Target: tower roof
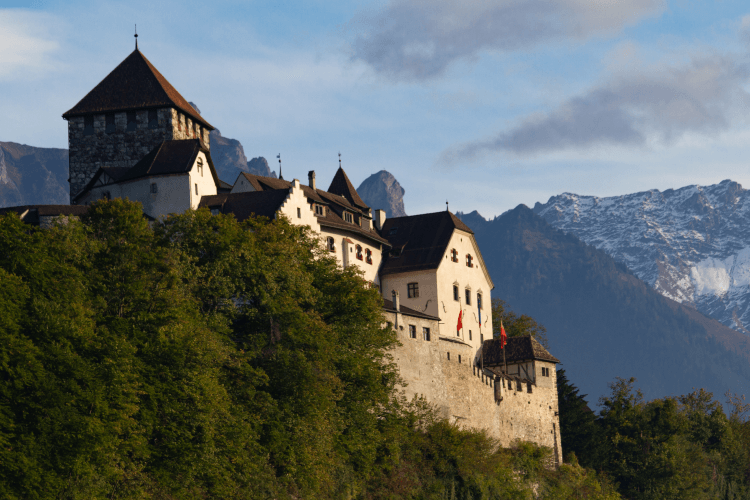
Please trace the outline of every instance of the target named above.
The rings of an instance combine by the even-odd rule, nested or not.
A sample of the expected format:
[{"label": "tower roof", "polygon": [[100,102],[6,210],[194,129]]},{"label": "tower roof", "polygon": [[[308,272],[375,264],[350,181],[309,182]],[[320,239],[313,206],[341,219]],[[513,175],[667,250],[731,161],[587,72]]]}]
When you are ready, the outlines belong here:
[{"label": "tower roof", "polygon": [[[520,362],[526,360],[539,360],[554,363],[559,363],[560,361],[549,353],[532,335],[512,337],[507,338],[506,355],[505,361],[510,362]],[[485,340],[482,347],[483,355],[483,362],[484,366],[502,366],[504,362],[503,355],[503,351],[500,346],[500,338],[493,338],[495,339]]]},{"label": "tower roof", "polygon": [[360,208],[368,208],[367,204],[362,200],[353,186],[345,172],[341,167],[339,167],[327,191],[334,194],[339,195],[345,198],[354,205]]},{"label": "tower roof", "polygon": [[137,48],[70,110],[63,114],[63,118],[68,119],[72,117],[87,114],[134,110],[138,109],[172,107],[177,108],[210,130],[214,129],[187,101],[145,57]]}]

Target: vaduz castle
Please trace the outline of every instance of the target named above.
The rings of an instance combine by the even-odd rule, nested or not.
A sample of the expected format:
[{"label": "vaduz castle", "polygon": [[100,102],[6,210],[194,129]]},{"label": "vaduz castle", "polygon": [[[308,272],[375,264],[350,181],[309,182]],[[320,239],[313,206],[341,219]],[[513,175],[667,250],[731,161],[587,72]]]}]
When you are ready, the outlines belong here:
[{"label": "vaduz castle", "polygon": [[83,214],[92,200],[122,197],[141,202],[145,216],[155,219],[192,209],[206,208],[214,214],[233,214],[239,221],[255,215],[275,218],[282,214],[294,224],[310,226],[342,267],[356,266],[383,295],[383,317],[396,331],[401,345],[391,352],[406,383],[406,396],[422,395],[447,418],[463,426],[485,429],[505,446],[522,439],[552,448],[556,464],[562,460],[555,367],[559,361],[532,337],[510,338],[504,350],[493,336],[490,297],[493,285],[471,229],[449,211],[385,219],[385,211],[367,207],[340,166],[326,190],[318,186],[314,170],[308,173],[307,183],[241,173],[231,184],[219,179],[211,159],[209,135],[213,128],[137,49],[62,117],[68,122],[70,206],[25,206],[2,210],[15,212],[30,224],[48,225],[54,217]]}]

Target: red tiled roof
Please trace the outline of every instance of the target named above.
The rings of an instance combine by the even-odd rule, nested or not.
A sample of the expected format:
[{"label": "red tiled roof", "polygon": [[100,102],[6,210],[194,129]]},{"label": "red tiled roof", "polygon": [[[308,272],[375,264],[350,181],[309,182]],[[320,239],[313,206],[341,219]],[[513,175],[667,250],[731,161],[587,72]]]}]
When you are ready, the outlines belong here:
[{"label": "red tiled roof", "polygon": [[111,72],[92,90],[72,108],[62,115],[65,119],[86,114],[111,112],[153,108],[173,107],[179,109],[210,130],[214,129],[187,101],[145,57],[137,48]]}]

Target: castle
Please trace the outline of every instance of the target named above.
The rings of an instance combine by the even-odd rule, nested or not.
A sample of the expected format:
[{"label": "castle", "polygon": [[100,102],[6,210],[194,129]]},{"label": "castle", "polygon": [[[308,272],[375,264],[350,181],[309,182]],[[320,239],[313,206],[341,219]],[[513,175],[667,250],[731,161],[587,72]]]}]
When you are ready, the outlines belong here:
[{"label": "castle", "polygon": [[206,207],[213,214],[233,214],[239,221],[258,214],[272,219],[284,215],[294,224],[310,226],[342,267],[356,266],[383,295],[383,318],[396,330],[401,345],[391,352],[406,383],[406,396],[423,395],[444,416],[464,426],[485,429],[505,446],[522,439],[552,448],[557,465],[562,458],[558,412],[555,363],[560,362],[531,337],[510,338],[504,351],[493,335],[490,293],[494,287],[471,229],[449,211],[387,219],[384,210],[373,210],[361,199],[341,165],[326,191],[318,187],[314,170],[308,173],[307,184],[243,173],[230,184],[219,179],[211,159],[209,135],[213,128],[174,88],[137,48],[62,118],[68,121],[70,206],[28,206],[12,208],[24,221],[44,226],[59,215],[81,215],[93,200],[122,197],[141,202],[145,216],[156,220],[168,214]]}]

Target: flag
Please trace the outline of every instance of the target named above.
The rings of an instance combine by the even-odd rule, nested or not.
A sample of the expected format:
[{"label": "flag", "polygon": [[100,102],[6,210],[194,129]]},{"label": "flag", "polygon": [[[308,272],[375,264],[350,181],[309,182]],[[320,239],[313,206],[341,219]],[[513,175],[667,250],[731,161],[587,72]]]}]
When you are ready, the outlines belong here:
[{"label": "flag", "polygon": [[460,310],[459,313],[457,325],[457,331],[460,331],[462,328],[462,310]]},{"label": "flag", "polygon": [[501,342],[501,349],[505,349],[504,348],[507,343],[507,336],[501,319],[501,334],[500,338]]}]

